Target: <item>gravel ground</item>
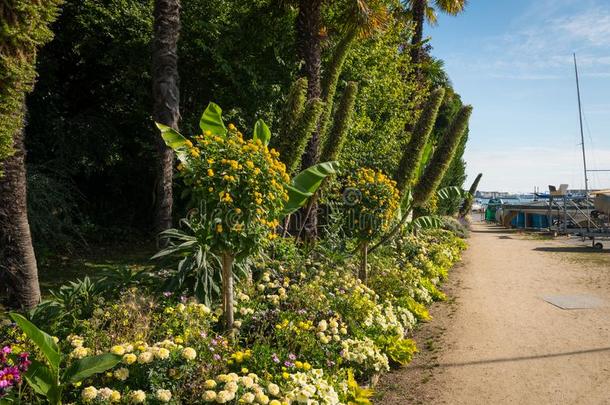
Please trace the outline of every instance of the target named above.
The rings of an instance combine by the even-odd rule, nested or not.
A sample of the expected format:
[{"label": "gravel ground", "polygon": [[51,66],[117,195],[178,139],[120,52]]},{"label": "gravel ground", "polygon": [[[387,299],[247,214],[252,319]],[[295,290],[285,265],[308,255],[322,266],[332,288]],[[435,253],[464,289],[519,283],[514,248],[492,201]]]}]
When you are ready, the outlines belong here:
[{"label": "gravel ground", "polygon": [[[376,400],[378,404],[610,404],[610,251],[593,251],[584,243],[563,238],[553,240],[521,234],[494,226],[479,223],[475,224],[463,262],[454,269],[445,288],[450,298],[448,302],[434,305],[431,310],[434,319],[417,330],[414,334],[421,352],[407,368],[390,373],[381,380]],[[589,294],[604,301],[604,305],[593,309],[563,310],[544,301],[545,295]]]}]

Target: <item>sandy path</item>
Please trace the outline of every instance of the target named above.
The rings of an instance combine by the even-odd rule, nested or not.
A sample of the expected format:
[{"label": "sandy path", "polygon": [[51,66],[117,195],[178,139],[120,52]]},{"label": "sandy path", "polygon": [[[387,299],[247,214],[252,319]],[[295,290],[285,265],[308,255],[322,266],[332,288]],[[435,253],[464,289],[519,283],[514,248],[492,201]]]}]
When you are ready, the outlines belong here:
[{"label": "sandy path", "polygon": [[[432,310],[435,318],[422,332],[427,340],[422,349],[422,358],[406,369],[392,374],[382,385],[382,396],[377,402],[381,404],[404,404],[411,403],[440,404],[610,404],[610,259],[610,252],[588,252],[565,241],[536,240],[480,223],[474,227],[469,249],[464,255],[464,264],[454,271],[448,293],[456,299],[443,309]],[[562,310],[543,301],[541,296],[574,294],[587,293],[605,300],[606,306],[594,309]],[[421,335],[418,343],[422,348]]]}]

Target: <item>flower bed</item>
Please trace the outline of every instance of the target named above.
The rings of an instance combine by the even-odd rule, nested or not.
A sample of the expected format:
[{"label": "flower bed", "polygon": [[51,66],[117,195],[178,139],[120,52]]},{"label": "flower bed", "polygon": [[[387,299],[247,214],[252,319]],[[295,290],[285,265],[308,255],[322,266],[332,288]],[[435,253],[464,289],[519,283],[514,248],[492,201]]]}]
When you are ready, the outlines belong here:
[{"label": "flower bed", "polygon": [[[429,319],[425,307],[434,299],[444,298],[436,286],[458,259],[465,246],[463,241],[446,230],[420,232],[417,238],[408,238],[372,257],[370,282],[368,287],[355,276],[357,264],[349,262],[340,266],[327,261],[312,262],[303,257],[284,240],[275,241],[276,259],[260,261],[254,267],[251,280],[245,278],[236,284],[235,303],[235,330],[222,334],[222,311],[220,305],[210,307],[173,293],[150,295],[142,288],[125,289],[114,300],[96,299],[90,316],[40,326],[56,335],[61,352],[67,353],[61,364],[67,365],[87,356],[111,353],[120,357],[120,362],[109,370],[64,387],[62,395],[64,402],[97,404],[114,403],[229,403],[288,404],[292,403],[327,404],[367,403],[371,393],[359,386],[395,365],[408,364],[416,350],[414,342],[407,337],[417,321]],[[15,355],[30,353],[30,359],[44,360],[40,352],[16,325],[7,323],[2,330],[2,344]],[[22,384],[22,397],[33,402],[34,392]],[[17,394],[8,384],[3,393],[6,397]],[[7,367],[19,366],[7,357]]]}]

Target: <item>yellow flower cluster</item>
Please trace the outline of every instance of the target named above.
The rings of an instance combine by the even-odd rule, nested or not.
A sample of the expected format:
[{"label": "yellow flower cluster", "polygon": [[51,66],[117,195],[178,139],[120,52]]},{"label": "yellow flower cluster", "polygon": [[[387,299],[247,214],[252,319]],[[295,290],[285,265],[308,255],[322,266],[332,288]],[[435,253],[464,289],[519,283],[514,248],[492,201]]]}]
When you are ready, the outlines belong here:
[{"label": "yellow flower cluster", "polygon": [[380,171],[367,168],[360,168],[346,180],[346,189],[357,196],[356,201],[351,201],[348,207],[349,231],[360,239],[372,239],[382,232],[386,231],[395,217],[400,201],[400,196],[396,186],[396,182],[390,179]]},{"label": "yellow flower cluster", "polygon": [[274,231],[279,224],[278,218],[288,197],[286,185],[290,180],[285,166],[279,159],[279,153],[263,144],[260,140],[244,140],[241,133],[232,124],[224,137],[215,135],[209,132],[196,136],[186,144],[188,152],[179,169],[184,182],[190,189],[195,202],[198,203],[204,224],[208,224],[213,231],[212,242],[219,251],[229,248],[239,251],[253,249],[262,242],[276,238]]},{"label": "yellow flower cluster", "polygon": [[232,360],[229,360],[230,364],[233,364],[233,362],[240,364],[248,360],[252,357],[252,350],[248,349],[244,351],[238,351],[232,354],[231,357]]}]

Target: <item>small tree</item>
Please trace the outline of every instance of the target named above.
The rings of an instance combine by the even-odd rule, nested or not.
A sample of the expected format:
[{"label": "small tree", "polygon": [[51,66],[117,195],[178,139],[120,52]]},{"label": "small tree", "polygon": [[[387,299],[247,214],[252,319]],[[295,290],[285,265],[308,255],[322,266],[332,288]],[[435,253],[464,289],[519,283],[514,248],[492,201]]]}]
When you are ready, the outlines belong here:
[{"label": "small tree", "polygon": [[[236,259],[244,259],[278,236],[275,232],[281,218],[300,208],[315,191],[326,176],[335,173],[336,162],[323,163],[310,168],[291,180],[286,171],[286,165],[279,160],[279,153],[267,146],[271,136],[270,130],[261,119],[255,125],[252,139],[244,141],[242,133],[231,124],[226,128],[221,117],[222,110],[215,104],[211,102],[200,119],[201,134],[189,140],[168,126],[157,124],[167,145],[175,151],[180,162],[178,169],[182,180],[188,187],[195,210],[190,216],[190,221],[197,221],[198,238],[213,253],[221,258],[222,270],[222,289],[225,329],[230,330],[234,324],[233,305],[233,264]],[[177,251],[176,247],[170,246],[167,251]]]},{"label": "small tree", "polygon": [[361,168],[347,178],[343,195],[346,206],[346,218],[347,222],[346,233],[357,239],[361,257],[358,277],[366,284],[368,277],[367,267],[368,263],[368,246],[370,242],[388,230],[396,214],[399,204],[399,193],[396,187],[396,183],[380,171],[367,168]]}]

